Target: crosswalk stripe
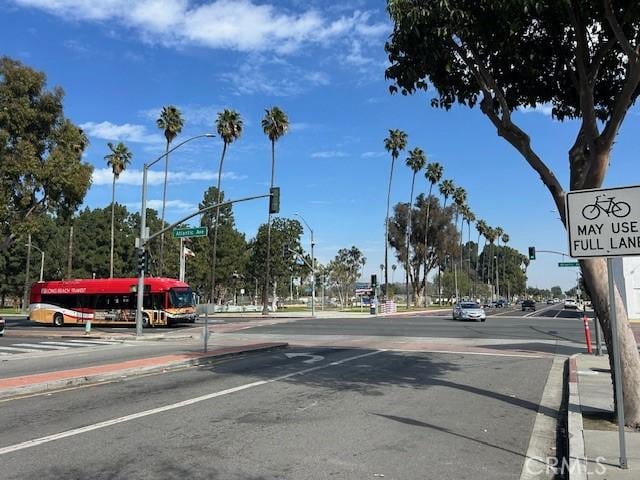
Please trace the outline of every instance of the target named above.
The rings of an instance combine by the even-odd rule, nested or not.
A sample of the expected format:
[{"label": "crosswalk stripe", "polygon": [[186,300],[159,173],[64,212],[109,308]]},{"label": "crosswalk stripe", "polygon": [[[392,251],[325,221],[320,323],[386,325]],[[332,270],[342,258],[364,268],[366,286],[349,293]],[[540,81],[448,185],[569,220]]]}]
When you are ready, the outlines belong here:
[{"label": "crosswalk stripe", "polygon": [[6,350],[12,352],[19,352],[23,353],[34,352],[41,352],[41,350],[38,350],[30,348],[18,348],[6,346],[0,346],[0,351],[2,350]]},{"label": "crosswalk stripe", "polygon": [[118,342],[103,341],[97,340],[69,340],[69,342],[77,343],[77,344],[98,345],[112,345],[115,343],[120,343]]},{"label": "crosswalk stripe", "polygon": [[26,343],[23,343],[19,344],[12,344],[12,346],[19,347],[35,348],[46,349],[50,349],[59,350],[68,349],[71,347],[64,346],[52,345],[34,344]]},{"label": "crosswalk stripe", "polygon": [[[40,342],[41,344],[48,345],[58,345],[70,347],[80,347],[84,346],[80,344],[67,342],[47,341],[45,342]],[[83,345],[85,346],[87,346],[88,345]]]}]

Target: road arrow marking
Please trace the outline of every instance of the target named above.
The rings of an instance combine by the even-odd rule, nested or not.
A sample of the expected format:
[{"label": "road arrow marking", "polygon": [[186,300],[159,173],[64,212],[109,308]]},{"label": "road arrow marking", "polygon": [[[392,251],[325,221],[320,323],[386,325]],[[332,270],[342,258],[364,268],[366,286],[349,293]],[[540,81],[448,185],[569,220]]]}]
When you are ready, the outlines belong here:
[{"label": "road arrow marking", "polygon": [[324,360],[324,356],[311,354],[309,353],[286,353],[287,358],[304,357],[309,357],[309,359],[308,360],[304,360],[303,363],[308,364],[310,364],[318,362]]}]

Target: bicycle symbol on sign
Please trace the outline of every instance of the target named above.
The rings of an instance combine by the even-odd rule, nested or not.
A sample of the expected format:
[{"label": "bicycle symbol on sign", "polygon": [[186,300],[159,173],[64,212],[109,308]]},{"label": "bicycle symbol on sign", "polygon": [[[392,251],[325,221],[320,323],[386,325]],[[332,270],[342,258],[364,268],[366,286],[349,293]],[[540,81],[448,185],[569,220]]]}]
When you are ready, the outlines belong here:
[{"label": "bicycle symbol on sign", "polygon": [[629,204],[623,201],[614,202],[615,197],[606,198],[601,200],[601,197],[607,197],[604,193],[603,195],[597,195],[594,204],[587,204],[582,211],[582,216],[588,220],[594,220],[598,218],[603,211],[608,216],[612,215],[618,218],[623,218],[629,215],[631,208]]}]

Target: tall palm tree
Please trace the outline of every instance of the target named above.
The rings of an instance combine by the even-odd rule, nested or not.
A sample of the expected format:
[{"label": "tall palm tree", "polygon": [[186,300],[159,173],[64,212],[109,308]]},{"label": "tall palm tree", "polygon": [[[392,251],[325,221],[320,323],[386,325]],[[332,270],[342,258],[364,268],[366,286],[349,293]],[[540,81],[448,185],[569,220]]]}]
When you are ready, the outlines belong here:
[{"label": "tall palm tree", "polygon": [[[164,227],[168,170],[169,157],[168,153],[171,143],[182,130],[183,124],[181,113],[176,107],[170,105],[163,108],[158,119],[155,121],[158,128],[164,131],[166,141],[164,178],[161,217],[161,223],[163,229]],[[161,233],[161,239],[160,252],[159,275],[162,277],[164,265],[164,233]]]},{"label": "tall palm tree", "polygon": [[439,163],[435,162],[434,163],[430,163],[426,166],[425,177],[430,184],[427,198],[425,228],[424,250],[425,254],[424,253],[425,291],[425,309],[427,306],[427,294],[426,296],[427,281],[426,274],[427,276],[428,248],[428,237],[430,214],[430,202],[433,186],[441,180],[443,173],[443,168]]},{"label": "tall palm tree", "polygon": [[[476,229],[478,233],[478,248],[476,264],[476,269],[478,269],[480,251],[479,246],[480,239],[482,236],[485,240],[483,249],[483,253],[486,246],[486,239],[485,234],[487,227],[485,220],[478,220],[476,223]],[[480,268],[481,281],[484,281],[484,267],[486,256],[487,255],[483,255],[483,263],[481,269]]]},{"label": "tall palm tree", "polygon": [[468,231],[468,264],[469,287],[471,291],[471,223],[475,222],[476,220],[475,214],[471,211],[469,207],[467,207],[463,215],[464,220],[467,221]]},{"label": "tall palm tree", "polygon": [[384,255],[385,275],[385,297],[388,293],[388,248],[389,242],[388,235],[389,217],[390,199],[392,180],[395,161],[398,157],[401,151],[405,150],[407,143],[407,134],[401,130],[395,129],[389,129],[389,136],[384,141],[384,147],[391,155],[392,159],[389,178],[387,201],[385,221],[385,251]]},{"label": "tall palm tree", "polygon": [[496,257],[496,272],[497,276],[496,281],[496,294],[500,297],[499,285],[500,287],[499,276],[499,265],[500,245],[501,238],[504,232],[504,231],[500,226],[495,228],[497,246]]},{"label": "tall palm tree", "polygon": [[440,184],[439,191],[443,198],[444,199],[443,204],[443,211],[446,207],[447,201],[450,196],[452,196],[455,191],[456,187],[452,180],[443,180]]},{"label": "tall palm tree", "polygon": [[132,159],[132,154],[124,143],[120,142],[114,146],[110,141],[107,145],[110,151],[110,153],[104,157],[107,161],[107,165],[111,167],[113,175],[112,190],[111,215],[111,228],[110,251],[110,278],[113,278],[114,266],[114,233],[115,211],[115,183],[121,173],[126,170]]},{"label": "tall palm tree", "polygon": [[[507,282],[506,278],[506,261],[507,253],[506,248],[505,248],[503,252],[503,282]],[[506,245],[509,242],[510,238],[508,234],[504,232],[501,238],[503,243],[503,247],[506,247]],[[509,297],[510,292],[510,288],[507,288],[508,295]],[[510,287],[508,284],[508,282],[506,286]],[[509,298],[506,299],[509,300]]]},{"label": "tall palm tree", "polygon": [[408,213],[408,218],[406,234],[406,239],[407,243],[406,250],[405,283],[407,305],[407,309],[409,309],[410,300],[409,297],[409,282],[410,244],[412,225],[412,210],[415,179],[418,172],[423,169],[426,163],[426,156],[422,149],[417,147],[410,151],[405,163],[413,172],[411,185],[410,198]]},{"label": "tall palm tree", "polygon": [[[270,109],[265,110],[265,115],[261,122],[262,129],[271,142],[271,151],[272,155],[271,170],[270,188],[273,188],[275,171],[275,143],[289,131],[289,121],[287,115],[279,107],[275,106]],[[263,307],[262,314],[267,316],[268,312],[268,286],[270,282],[270,269],[271,225],[271,214],[269,209],[268,220],[267,247],[267,253],[265,273],[265,283],[263,287]]]},{"label": "tall palm tree", "polygon": [[392,284],[394,280],[394,274],[397,268],[397,265],[393,264],[392,265],[391,267],[392,271]]},{"label": "tall palm tree", "polygon": [[[225,109],[217,114],[216,127],[218,133],[223,141],[223,148],[219,164],[217,183],[217,202],[218,206],[222,202],[221,182],[223,165],[226,153],[227,147],[241,136],[243,127],[243,122],[238,112],[234,110]],[[211,301],[215,302],[215,273],[217,257],[217,239],[219,223],[220,208],[217,206],[215,219],[213,241],[212,255],[211,286]]]},{"label": "tall palm tree", "polygon": [[489,283],[493,283],[494,279],[494,270],[493,251],[494,251],[493,247],[497,236],[496,229],[492,227],[488,227],[485,235],[490,244],[489,247],[489,258],[488,277]]},{"label": "tall palm tree", "polygon": [[[456,187],[453,193],[453,199],[456,206],[456,220],[455,224],[457,229],[457,222],[462,213],[464,208],[466,204],[467,196],[466,190],[462,187]],[[460,238],[460,264],[461,272],[463,267],[462,262],[462,257],[463,255],[462,250],[463,238],[462,225],[461,221]]]}]

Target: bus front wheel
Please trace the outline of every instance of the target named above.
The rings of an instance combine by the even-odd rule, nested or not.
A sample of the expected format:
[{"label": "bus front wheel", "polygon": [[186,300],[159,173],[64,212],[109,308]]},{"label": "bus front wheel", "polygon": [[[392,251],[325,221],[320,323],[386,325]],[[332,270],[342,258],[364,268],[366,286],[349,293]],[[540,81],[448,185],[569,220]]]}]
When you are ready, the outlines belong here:
[{"label": "bus front wheel", "polygon": [[147,328],[151,327],[151,325],[149,317],[147,314],[143,314],[142,322],[142,326],[143,328]]},{"label": "bus front wheel", "polygon": [[64,323],[63,315],[60,313],[55,313],[53,317],[53,325],[56,327],[62,327]]}]

